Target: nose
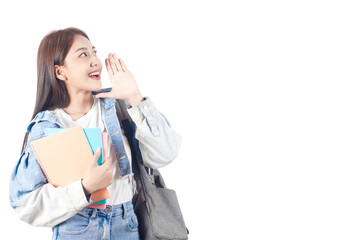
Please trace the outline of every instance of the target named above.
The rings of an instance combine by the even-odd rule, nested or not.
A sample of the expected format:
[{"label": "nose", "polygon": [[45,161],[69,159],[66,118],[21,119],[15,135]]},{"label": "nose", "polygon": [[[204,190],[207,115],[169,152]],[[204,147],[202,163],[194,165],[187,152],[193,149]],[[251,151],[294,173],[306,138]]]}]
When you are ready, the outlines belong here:
[{"label": "nose", "polygon": [[99,65],[99,63],[95,60],[94,59],[91,63],[91,67],[94,67]]},{"label": "nose", "polygon": [[93,56],[92,60],[91,61],[91,67],[99,66],[101,69],[102,65],[101,62],[97,56]]}]

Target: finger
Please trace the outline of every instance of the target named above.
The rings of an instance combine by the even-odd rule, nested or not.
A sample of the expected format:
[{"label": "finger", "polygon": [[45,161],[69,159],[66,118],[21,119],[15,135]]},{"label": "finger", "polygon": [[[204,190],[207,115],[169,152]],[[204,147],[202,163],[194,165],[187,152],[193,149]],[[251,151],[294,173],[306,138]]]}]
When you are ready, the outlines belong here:
[{"label": "finger", "polygon": [[109,158],[106,158],[105,162],[104,163],[104,164],[111,165],[111,157],[107,157]]},{"label": "finger", "polygon": [[121,58],[119,58],[120,63],[125,73],[126,70],[127,72],[128,70],[125,64]]},{"label": "finger", "polygon": [[117,58],[116,54],[113,54],[113,56],[117,69],[119,69],[119,71],[124,71],[124,70],[121,65]]},{"label": "finger", "polygon": [[110,64],[113,70],[114,74],[117,72],[121,71],[121,65],[120,67],[119,63],[115,63],[117,62],[113,55],[111,54],[109,54]]},{"label": "finger", "polygon": [[118,72],[118,71],[111,55],[111,53],[109,53],[108,56],[108,66],[111,70],[113,75],[114,74],[117,72]]},{"label": "finger", "polygon": [[110,61],[107,57],[105,60],[105,62],[106,68],[109,74],[109,75],[113,75],[114,73],[114,72],[110,65]]}]

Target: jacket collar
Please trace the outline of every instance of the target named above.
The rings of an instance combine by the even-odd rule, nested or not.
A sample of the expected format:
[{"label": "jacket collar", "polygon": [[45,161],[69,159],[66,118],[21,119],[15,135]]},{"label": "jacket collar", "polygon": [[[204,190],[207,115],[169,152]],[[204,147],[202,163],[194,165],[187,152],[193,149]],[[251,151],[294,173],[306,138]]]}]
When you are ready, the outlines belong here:
[{"label": "jacket collar", "polygon": [[[64,128],[63,124],[62,124],[58,118],[50,113],[51,112],[47,110],[45,111],[39,112],[29,124],[27,128],[27,132],[31,132],[30,131],[34,124],[35,124],[42,121],[46,121],[51,122],[58,126],[60,128]],[[101,108],[103,111],[107,111],[114,107],[114,105],[116,100],[115,99],[107,98],[99,98],[100,102]]]}]

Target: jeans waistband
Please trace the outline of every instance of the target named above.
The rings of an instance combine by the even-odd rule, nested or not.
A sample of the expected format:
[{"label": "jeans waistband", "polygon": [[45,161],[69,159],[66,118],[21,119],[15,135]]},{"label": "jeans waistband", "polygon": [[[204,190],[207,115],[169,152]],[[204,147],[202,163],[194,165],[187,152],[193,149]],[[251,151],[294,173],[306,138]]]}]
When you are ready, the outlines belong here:
[{"label": "jeans waistband", "polygon": [[114,205],[106,205],[106,208],[104,209],[90,208],[86,207],[80,212],[90,215],[93,219],[96,215],[105,216],[111,215],[112,216],[121,215],[125,218],[128,212],[133,211],[133,205],[131,201],[120,204]]}]

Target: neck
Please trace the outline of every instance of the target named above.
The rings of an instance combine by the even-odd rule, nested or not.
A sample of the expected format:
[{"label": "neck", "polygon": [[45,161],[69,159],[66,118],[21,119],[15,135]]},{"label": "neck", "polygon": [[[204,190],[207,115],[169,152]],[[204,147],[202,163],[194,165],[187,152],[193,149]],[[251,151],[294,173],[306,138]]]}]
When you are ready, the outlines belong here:
[{"label": "neck", "polygon": [[89,112],[92,107],[94,100],[91,92],[89,91],[74,91],[68,90],[70,101],[69,105],[62,109],[70,115],[84,115],[88,112]]}]

